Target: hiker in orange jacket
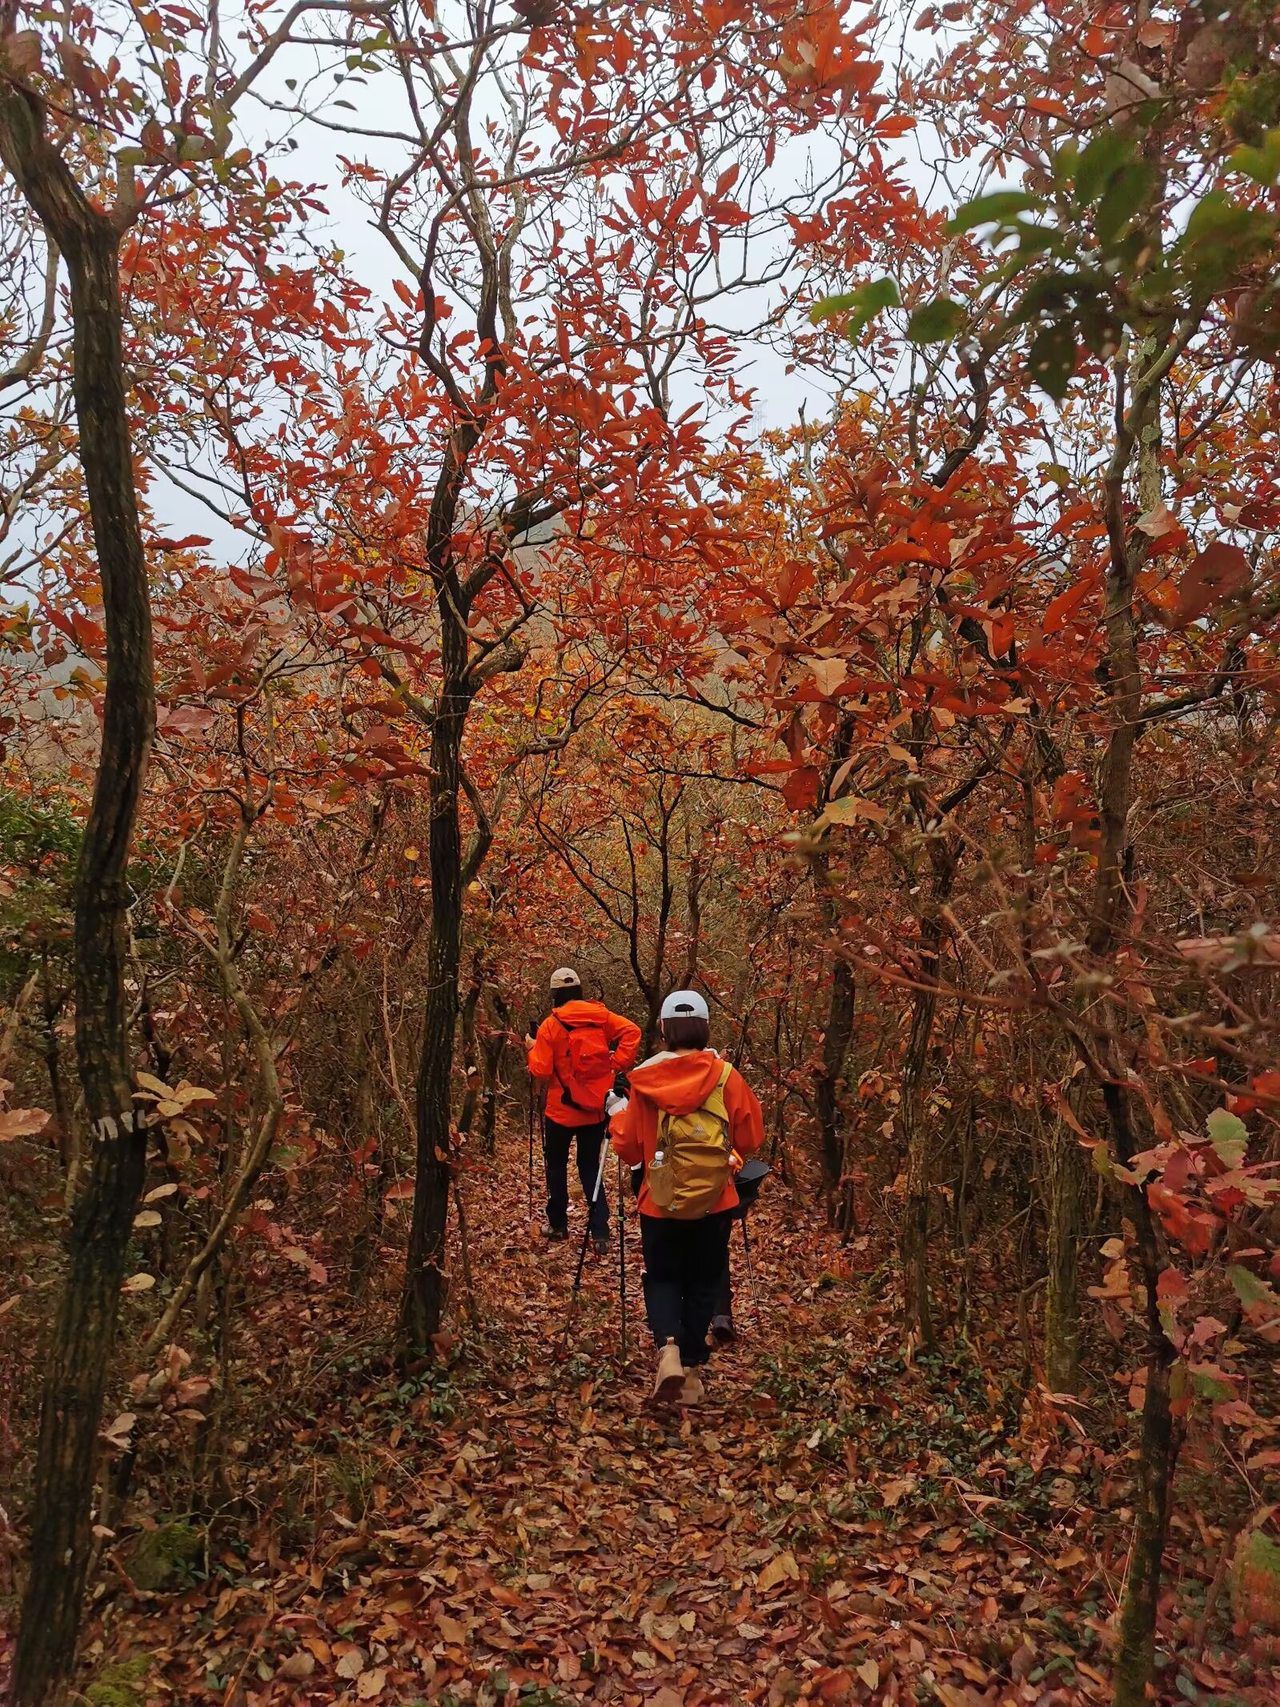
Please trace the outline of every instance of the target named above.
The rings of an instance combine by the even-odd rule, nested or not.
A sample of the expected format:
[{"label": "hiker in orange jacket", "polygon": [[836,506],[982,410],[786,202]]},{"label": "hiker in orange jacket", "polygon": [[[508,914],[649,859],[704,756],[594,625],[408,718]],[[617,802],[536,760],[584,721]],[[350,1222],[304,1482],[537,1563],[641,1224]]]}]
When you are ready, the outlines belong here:
[{"label": "hiker in orange jacket", "polygon": [[706,1393],[698,1368],[708,1360],[707,1332],[716,1304],[726,1262],[733,1212],[739,1203],[733,1174],[764,1142],[761,1105],[740,1074],[709,1047],[709,1012],[704,998],[695,991],[676,991],[664,1000],[659,1018],[663,1050],[630,1072],[630,1099],[610,1098],[612,1145],[624,1162],[645,1167],[638,1200],[645,1271],[643,1285],[648,1320],[659,1355],[652,1397],[655,1403],[697,1403]]},{"label": "hiker in orange jacket", "polygon": [[544,1167],[548,1190],[544,1236],[555,1241],[568,1238],[568,1153],[574,1145],[580,1179],[587,1204],[591,1237],[597,1251],[607,1250],[609,1239],[609,1205],[603,1182],[593,1203],[606,1122],[605,1101],[613,1089],[616,1076],[633,1066],[643,1034],[633,1022],[612,1012],[601,1002],[583,1000],[579,975],[565,966],[553,973],[550,986],[553,1011],[526,1040],[527,1067],[532,1078],[546,1089],[543,1129]]}]

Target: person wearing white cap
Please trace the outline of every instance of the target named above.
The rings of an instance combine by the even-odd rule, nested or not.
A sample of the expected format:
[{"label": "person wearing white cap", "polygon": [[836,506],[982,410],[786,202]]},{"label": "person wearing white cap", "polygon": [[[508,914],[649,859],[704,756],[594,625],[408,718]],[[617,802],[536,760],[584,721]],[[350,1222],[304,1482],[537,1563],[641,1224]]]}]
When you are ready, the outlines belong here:
[{"label": "person wearing white cap", "polygon": [[588,1208],[590,1236],[598,1252],[608,1248],[610,1205],[602,1183],[595,1193],[606,1123],[605,1102],[619,1073],[625,1072],[636,1059],[642,1035],[638,1025],[612,1012],[601,1002],[584,1000],[580,977],[571,967],[559,967],[551,974],[550,985],[552,1012],[526,1040],[528,1070],[535,1081],[546,1088],[543,1129],[543,1149],[547,1191],[545,1237],[563,1241],[568,1235],[568,1160],[571,1147],[575,1148],[578,1170]]},{"label": "person wearing white cap", "polygon": [[666,997],[660,1012],[661,1051],[630,1072],[630,1099],[610,1098],[612,1144],[624,1162],[644,1169],[638,1200],[645,1270],[643,1286],[648,1320],[658,1354],[652,1397],[655,1405],[698,1403],[706,1394],[699,1370],[708,1360],[707,1332],[716,1304],[727,1255],[732,1213],[739,1205],[734,1173],[764,1142],[760,1104],[739,1073],[709,1046],[710,1024],[706,1000],[695,990],[679,990]]}]

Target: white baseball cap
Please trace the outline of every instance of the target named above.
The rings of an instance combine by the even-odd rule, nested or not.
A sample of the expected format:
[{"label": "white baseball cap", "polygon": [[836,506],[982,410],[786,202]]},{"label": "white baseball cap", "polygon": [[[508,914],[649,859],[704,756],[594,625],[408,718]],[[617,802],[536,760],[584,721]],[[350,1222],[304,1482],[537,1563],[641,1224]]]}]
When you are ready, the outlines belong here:
[{"label": "white baseball cap", "polygon": [[552,991],[577,988],[581,988],[581,980],[575,970],[567,967],[560,967],[551,974],[550,987]]},{"label": "white baseball cap", "polygon": [[666,1020],[680,1018],[697,1018],[705,1021],[709,1020],[709,1008],[702,995],[695,991],[687,990],[678,990],[669,994],[663,1002],[660,1011],[660,1020]]}]

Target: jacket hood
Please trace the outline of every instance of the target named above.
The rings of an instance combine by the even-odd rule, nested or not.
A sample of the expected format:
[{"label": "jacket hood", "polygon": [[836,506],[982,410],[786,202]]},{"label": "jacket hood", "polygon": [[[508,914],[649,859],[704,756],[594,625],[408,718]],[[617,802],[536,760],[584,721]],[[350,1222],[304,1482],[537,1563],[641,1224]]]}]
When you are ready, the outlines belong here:
[{"label": "jacket hood", "polygon": [[654,1056],[631,1070],[628,1076],[631,1087],[669,1114],[680,1115],[701,1107],[716,1085],[724,1066],[722,1058],[712,1050],[676,1053],[666,1052]]},{"label": "jacket hood", "polygon": [[603,1002],[584,999],[574,999],[553,1010],[551,1017],[562,1021],[570,1026],[591,1023],[602,1025],[607,1021],[609,1011]]}]

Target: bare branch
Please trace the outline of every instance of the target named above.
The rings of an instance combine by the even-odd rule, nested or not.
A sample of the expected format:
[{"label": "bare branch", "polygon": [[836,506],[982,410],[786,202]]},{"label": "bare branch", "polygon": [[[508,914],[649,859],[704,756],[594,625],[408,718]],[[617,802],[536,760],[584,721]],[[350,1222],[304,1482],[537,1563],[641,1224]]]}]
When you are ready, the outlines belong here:
[{"label": "bare branch", "polygon": [[9,370],[0,374],[0,392],[30,377],[42,362],[52,335],[56,314],[58,279],[60,255],[52,236],[47,235],[47,254],[44,299],[41,320],[33,342]]}]

